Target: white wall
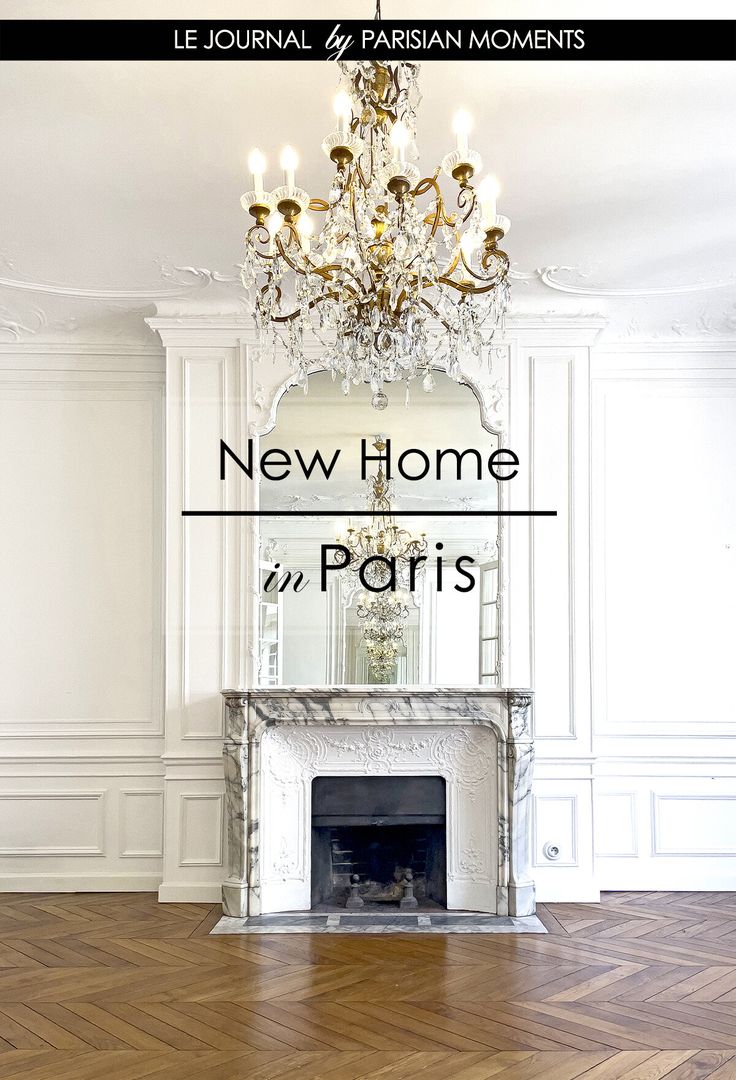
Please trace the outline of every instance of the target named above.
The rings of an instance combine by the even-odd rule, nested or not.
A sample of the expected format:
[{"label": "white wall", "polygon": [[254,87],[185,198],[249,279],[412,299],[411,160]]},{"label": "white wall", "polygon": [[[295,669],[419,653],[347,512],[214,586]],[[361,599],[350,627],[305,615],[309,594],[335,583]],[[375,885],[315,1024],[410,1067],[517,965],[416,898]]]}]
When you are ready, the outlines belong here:
[{"label": "white wall", "polygon": [[597,879],[602,888],[736,888],[736,696],[733,674],[736,651],[736,350],[713,342],[711,346],[656,346],[598,353],[594,360],[592,387],[592,496],[593,744],[597,759],[595,834]]},{"label": "white wall", "polygon": [[[595,900],[600,889],[728,889],[736,886],[736,714],[732,673],[736,642],[733,608],[736,591],[736,348],[718,343],[685,346],[677,343],[564,349],[520,344],[512,371],[512,426],[514,446],[529,445],[532,468],[516,498],[529,497],[529,505],[558,509],[557,519],[535,521],[528,532],[512,522],[510,659],[521,682],[526,648],[524,610],[518,610],[527,588],[514,570],[523,569],[526,544],[530,551],[528,672],[536,693],[537,761],[534,790],[534,858],[539,897],[546,900]],[[560,849],[555,860],[544,850],[547,843]]]},{"label": "white wall", "polygon": [[0,539],[0,889],[152,889],[160,879],[162,862],[163,606],[163,357],[160,350],[107,347],[12,346],[0,346],[0,481],[3,521]]},{"label": "white wall", "polygon": [[[237,321],[159,319],[167,346],[167,650],[164,729],[162,642],[163,362],[158,350],[24,345],[0,348],[0,445],[5,523],[0,538],[0,575],[4,609],[0,706],[0,888],[159,888],[162,900],[217,900],[223,875],[222,717],[219,689],[253,681],[255,592],[246,570],[255,553],[255,530],[243,519],[181,519],[183,507],[257,506],[257,492],[232,470],[223,492],[216,459],[220,436],[234,448],[267,423],[278,374],[254,367]],[[510,430],[506,441],[521,457],[520,476],[504,491],[510,508],[556,508],[557,518],[507,521],[503,541],[505,682],[536,689],[537,759],[534,794],[534,857],[539,899],[594,900],[601,888],[728,888],[734,886],[736,816],[734,692],[732,688],[736,441],[736,346],[721,343],[596,346],[600,320],[542,318],[514,326],[504,360],[509,374]]]}]

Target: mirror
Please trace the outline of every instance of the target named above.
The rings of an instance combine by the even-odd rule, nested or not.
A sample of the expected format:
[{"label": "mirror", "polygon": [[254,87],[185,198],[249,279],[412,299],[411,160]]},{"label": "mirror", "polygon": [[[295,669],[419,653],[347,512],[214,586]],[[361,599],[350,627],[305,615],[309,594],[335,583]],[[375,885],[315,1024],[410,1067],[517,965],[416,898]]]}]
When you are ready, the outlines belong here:
[{"label": "mirror", "polygon": [[[389,406],[381,413],[370,407],[370,387],[359,385],[346,397],[327,371],[310,375],[307,396],[296,386],[282,396],[273,429],[258,440],[260,462],[268,452],[270,479],[260,478],[260,681],[262,685],[412,684],[455,685],[499,685],[498,518],[478,513],[498,508],[498,484],[487,467],[490,456],[499,448],[498,437],[484,428],[474,391],[437,371],[433,393],[414,392],[407,407],[404,384],[388,385]],[[351,551],[363,554],[337,570]]]}]

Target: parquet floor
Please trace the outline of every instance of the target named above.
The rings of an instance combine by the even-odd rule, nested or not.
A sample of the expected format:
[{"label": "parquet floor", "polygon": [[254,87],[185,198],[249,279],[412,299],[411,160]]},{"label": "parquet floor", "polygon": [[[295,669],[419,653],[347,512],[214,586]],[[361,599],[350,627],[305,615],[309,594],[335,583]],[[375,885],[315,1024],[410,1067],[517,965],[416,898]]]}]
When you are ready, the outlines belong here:
[{"label": "parquet floor", "polygon": [[607,894],[602,905],[554,905],[540,909],[549,936],[318,936],[207,937],[219,913],[212,905],[159,905],[150,894],[8,895],[0,898],[0,1077],[4,1080],[236,1080],[319,1080],[486,1080],[573,1080],[736,1079],[736,894]]}]

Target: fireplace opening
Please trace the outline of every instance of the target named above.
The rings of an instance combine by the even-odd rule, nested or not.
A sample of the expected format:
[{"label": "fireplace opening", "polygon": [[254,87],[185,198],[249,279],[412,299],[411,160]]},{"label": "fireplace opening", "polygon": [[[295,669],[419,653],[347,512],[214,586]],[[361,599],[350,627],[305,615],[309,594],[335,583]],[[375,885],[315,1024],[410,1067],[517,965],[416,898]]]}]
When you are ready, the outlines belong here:
[{"label": "fireplace opening", "polygon": [[444,778],[437,776],[396,776],[392,777],[317,777],[312,783],[312,823],[311,898],[312,908],[318,910],[364,910],[383,905],[401,910],[446,908],[446,799]]}]

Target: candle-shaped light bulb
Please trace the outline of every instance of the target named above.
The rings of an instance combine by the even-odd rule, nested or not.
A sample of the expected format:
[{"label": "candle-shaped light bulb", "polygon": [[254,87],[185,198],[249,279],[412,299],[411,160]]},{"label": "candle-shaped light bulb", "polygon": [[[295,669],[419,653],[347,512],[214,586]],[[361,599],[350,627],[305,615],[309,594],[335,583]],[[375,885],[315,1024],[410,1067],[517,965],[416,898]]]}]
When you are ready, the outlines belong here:
[{"label": "candle-shaped light bulb", "polygon": [[460,109],[455,115],[453,119],[453,132],[456,136],[457,140],[457,151],[462,156],[468,154],[469,145],[468,142],[468,137],[473,125],[472,118],[468,112],[464,109]]},{"label": "candle-shaped light bulb", "polygon": [[400,164],[404,164],[406,160],[406,150],[411,140],[411,135],[405,123],[401,120],[397,120],[393,125],[391,129],[390,139],[395,152],[395,160]]},{"label": "candle-shaped light bulb", "polygon": [[288,195],[293,195],[295,186],[295,171],[298,164],[298,156],[296,152],[292,147],[287,145],[283,148],[280,158],[280,163],[281,167],[284,172],[284,183],[287,189]]},{"label": "candle-shaped light bulb", "polygon": [[352,116],[352,103],[348,94],[344,91],[339,91],[335,97],[333,104],[334,111],[338,121],[338,129],[339,134],[344,135],[348,133]]},{"label": "candle-shaped light bulb", "polygon": [[482,227],[486,230],[493,229],[497,214],[497,199],[500,192],[500,184],[495,176],[486,176],[480,183],[477,190],[477,196],[481,209],[481,217]]},{"label": "candle-shaped light bulb", "polygon": [[314,221],[307,213],[301,213],[297,219],[296,227],[301,239],[302,250],[306,253],[310,251],[310,238],[314,232]]},{"label": "candle-shaped light bulb", "polygon": [[255,148],[250,151],[248,159],[248,167],[253,176],[253,186],[256,193],[261,198],[264,194],[264,175],[266,167],[266,160],[260,149]]},{"label": "candle-shaped light bulb", "polygon": [[464,234],[461,239],[460,244],[463,256],[467,262],[471,261],[475,253],[480,247],[482,243],[482,235],[476,232],[472,231]]},{"label": "candle-shaped light bulb", "polygon": [[274,238],[283,225],[283,218],[281,214],[274,210],[267,218],[265,223],[269,233],[269,239],[268,254],[273,255],[275,248]]}]

